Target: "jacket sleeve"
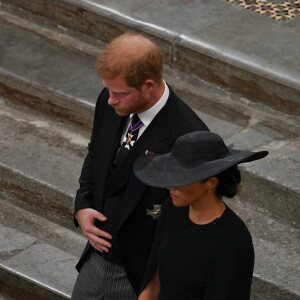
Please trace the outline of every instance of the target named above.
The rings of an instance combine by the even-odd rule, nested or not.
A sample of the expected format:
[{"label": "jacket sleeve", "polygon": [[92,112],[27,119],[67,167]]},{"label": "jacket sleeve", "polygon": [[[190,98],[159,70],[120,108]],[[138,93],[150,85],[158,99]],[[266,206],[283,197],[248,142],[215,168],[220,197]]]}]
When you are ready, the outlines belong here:
[{"label": "jacket sleeve", "polygon": [[105,92],[107,95],[107,90],[108,89],[104,88],[98,97],[95,109],[93,128],[91,138],[88,147],[88,152],[85,158],[79,179],[79,188],[76,193],[75,201],[74,218],[74,222],[77,227],[78,225],[77,221],[75,217],[77,211],[84,208],[91,208],[92,206],[93,193],[94,181],[93,175],[94,155],[94,151],[96,139],[96,133],[100,117],[99,116],[104,97],[106,102]]}]

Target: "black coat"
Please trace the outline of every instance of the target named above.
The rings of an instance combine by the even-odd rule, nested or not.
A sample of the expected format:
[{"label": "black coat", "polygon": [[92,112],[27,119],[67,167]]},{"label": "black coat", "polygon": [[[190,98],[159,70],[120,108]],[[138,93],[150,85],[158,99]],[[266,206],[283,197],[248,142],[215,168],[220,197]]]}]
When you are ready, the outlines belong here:
[{"label": "black coat", "polygon": [[[114,193],[126,185],[126,190],[123,209],[120,215],[120,219],[116,237],[121,250],[125,270],[134,289],[138,293],[150,252],[153,239],[157,224],[157,220],[146,214],[147,209],[153,209],[153,204],[162,204],[170,193],[166,189],[150,187],[139,181],[134,175],[132,170],[134,162],[140,155],[144,155],[147,150],[153,153],[164,153],[169,152],[176,139],[182,135],[192,131],[201,130],[209,130],[203,122],[185,103],[176,96],[170,88],[170,95],[166,104],[155,117],[135,144],[126,158],[117,167],[108,180],[110,164],[118,148],[124,125],[127,119],[116,114],[114,108],[106,103],[110,94],[105,87],[100,94],[97,101],[92,134],[87,156],[84,162],[80,178],[80,187],[77,192],[75,202],[75,211],[84,208],[92,208],[101,212],[104,204],[105,193]],[[88,242],[76,269],[79,271],[91,246]]]}]

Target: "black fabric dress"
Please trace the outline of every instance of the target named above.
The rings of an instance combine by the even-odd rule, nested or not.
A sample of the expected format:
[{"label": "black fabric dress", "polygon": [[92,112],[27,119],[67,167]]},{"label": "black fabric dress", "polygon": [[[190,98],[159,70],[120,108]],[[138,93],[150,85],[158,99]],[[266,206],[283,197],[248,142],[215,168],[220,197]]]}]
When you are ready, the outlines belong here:
[{"label": "black fabric dress", "polygon": [[191,222],[188,216],[188,207],[182,208],[174,207],[171,201],[166,203],[154,243],[150,260],[144,283],[145,286],[158,266],[161,286],[159,300],[195,299],[216,300],[246,300],[250,298],[250,290],[253,272],[254,260],[254,252],[251,235],[242,220],[228,207],[220,218],[211,223],[204,225],[198,225]]}]

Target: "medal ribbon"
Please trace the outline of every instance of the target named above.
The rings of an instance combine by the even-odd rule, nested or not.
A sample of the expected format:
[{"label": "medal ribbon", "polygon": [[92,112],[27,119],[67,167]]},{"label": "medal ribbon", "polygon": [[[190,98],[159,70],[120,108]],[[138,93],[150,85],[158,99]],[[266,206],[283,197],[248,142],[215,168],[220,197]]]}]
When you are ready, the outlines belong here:
[{"label": "medal ribbon", "polygon": [[133,132],[140,128],[143,124],[143,122],[141,120],[134,125],[132,127],[132,119],[131,122],[129,126],[129,130]]}]

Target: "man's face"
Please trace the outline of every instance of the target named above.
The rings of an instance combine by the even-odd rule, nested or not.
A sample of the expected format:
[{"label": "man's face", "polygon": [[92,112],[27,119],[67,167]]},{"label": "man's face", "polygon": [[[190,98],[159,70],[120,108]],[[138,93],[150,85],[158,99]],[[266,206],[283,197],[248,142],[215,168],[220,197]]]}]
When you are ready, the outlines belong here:
[{"label": "man's face", "polygon": [[148,102],[146,99],[144,91],[143,93],[143,88],[139,89],[134,88],[127,85],[124,78],[120,76],[112,79],[103,79],[104,85],[108,88],[110,96],[108,100],[108,104],[112,106],[115,110],[118,115],[123,116],[127,116],[133,113],[138,113],[144,111],[148,108]]}]

